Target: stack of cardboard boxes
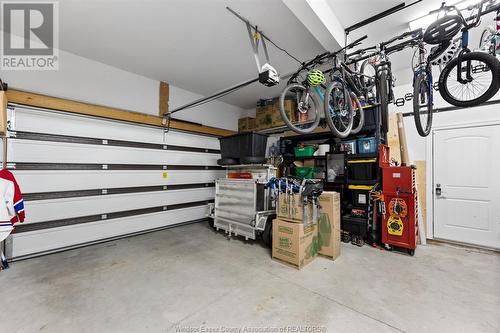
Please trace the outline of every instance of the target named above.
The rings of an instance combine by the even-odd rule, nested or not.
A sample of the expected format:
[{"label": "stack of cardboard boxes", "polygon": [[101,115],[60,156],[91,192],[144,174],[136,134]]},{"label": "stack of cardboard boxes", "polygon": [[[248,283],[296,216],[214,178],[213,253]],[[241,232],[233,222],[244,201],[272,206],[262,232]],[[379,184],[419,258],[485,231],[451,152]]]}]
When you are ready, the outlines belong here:
[{"label": "stack of cardboard boxes", "polygon": [[255,130],[255,118],[249,117],[243,117],[245,118],[240,118],[238,121],[238,130],[240,133],[249,132]]},{"label": "stack of cardboard boxes", "polygon": [[340,197],[338,192],[323,192],[319,198],[320,208],[318,221],[313,221],[312,206],[310,203],[307,212],[306,223],[304,223],[304,205],[299,194],[280,194],[278,201],[277,218],[273,222],[273,234],[272,257],[276,260],[293,266],[300,269],[313,260],[319,254],[327,257],[333,260],[340,256]]},{"label": "stack of cardboard boxes", "polygon": [[[282,119],[279,107],[279,99],[273,99],[271,100],[262,101],[256,109],[256,117],[254,118],[249,117],[239,118],[238,125],[239,132],[245,132],[266,129],[286,125]],[[296,117],[295,110],[295,102],[292,100],[285,100],[285,110],[290,120],[295,121]]]}]

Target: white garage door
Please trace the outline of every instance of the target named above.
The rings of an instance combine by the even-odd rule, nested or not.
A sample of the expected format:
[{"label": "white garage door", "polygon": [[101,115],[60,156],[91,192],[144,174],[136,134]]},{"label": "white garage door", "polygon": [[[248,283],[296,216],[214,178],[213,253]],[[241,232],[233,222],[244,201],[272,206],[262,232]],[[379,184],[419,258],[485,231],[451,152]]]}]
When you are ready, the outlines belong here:
[{"label": "white garage door", "polygon": [[434,235],[436,238],[500,249],[500,125],[450,129],[434,131]]},{"label": "white garage door", "polygon": [[160,128],[76,115],[16,105],[9,105],[10,136],[8,147],[8,168],[15,174],[25,198],[26,222],[16,227],[15,232],[6,244],[6,252],[10,258],[19,258],[46,253],[140,232],[203,220],[206,214],[206,206],[214,197],[214,180],[224,176],[224,171],[215,163],[219,157],[219,143],[216,137],[171,131],[167,134]]}]

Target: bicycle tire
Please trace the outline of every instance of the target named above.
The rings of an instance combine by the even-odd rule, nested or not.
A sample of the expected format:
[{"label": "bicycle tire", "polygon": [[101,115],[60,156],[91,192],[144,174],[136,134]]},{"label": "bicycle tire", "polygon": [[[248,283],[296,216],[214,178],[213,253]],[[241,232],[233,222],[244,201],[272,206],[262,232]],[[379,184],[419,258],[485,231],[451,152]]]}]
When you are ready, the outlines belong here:
[{"label": "bicycle tire", "polygon": [[389,92],[387,74],[385,70],[382,70],[378,76],[377,85],[377,92],[379,95],[380,113],[380,119],[382,130],[382,132],[388,132],[388,124],[389,112],[388,108],[389,102]]},{"label": "bicycle tire", "polygon": [[[367,59],[363,61],[360,67],[360,73],[363,75],[370,76],[366,73],[365,72],[368,67],[368,66],[373,68],[373,72],[376,73],[375,67],[371,64],[369,63],[369,59]],[[367,84],[367,82],[366,78],[362,77],[360,81],[361,81],[361,84],[365,90],[368,90],[373,87]]]},{"label": "bicycle tire", "polygon": [[261,237],[264,244],[267,248],[272,248],[272,239],[273,241],[272,232],[273,218],[270,217],[266,222],[266,225],[263,232],[262,233]]},{"label": "bicycle tire", "polygon": [[[353,99],[357,107],[357,110],[354,116],[353,127],[351,130],[351,134],[355,134],[359,133],[362,129],[364,125],[365,118],[364,115],[364,111],[362,106],[358,98],[355,93],[351,91],[351,102]],[[358,117],[355,116],[358,115]]]},{"label": "bicycle tire", "polygon": [[347,89],[346,84],[338,79],[331,82],[327,87],[325,92],[324,105],[324,111],[326,120],[329,127],[332,132],[336,137],[340,138],[344,138],[348,137],[351,132],[353,126],[354,118],[354,114],[350,100],[346,103],[348,115],[348,122],[344,131],[338,129],[333,120],[330,111],[330,104],[331,94],[334,88],[339,88],[343,90]]},{"label": "bicycle tire", "polygon": [[[413,112],[416,128],[420,136],[424,137],[428,136],[431,130],[432,126],[433,107],[432,102],[432,87],[428,87],[428,81],[426,72],[421,72],[416,78],[414,84]],[[427,91],[427,110],[428,114],[427,117],[427,121],[424,128],[421,120],[420,113],[421,108],[420,101],[420,94],[422,91],[422,86],[423,82],[426,86],[425,88]]]},{"label": "bicycle tire", "polygon": [[483,94],[476,98],[468,100],[459,100],[452,96],[452,95],[449,91],[447,84],[448,78],[452,70],[457,67],[458,62],[458,58],[455,58],[446,65],[440,75],[438,83],[440,93],[444,100],[450,104],[459,107],[471,107],[479,105],[487,101],[497,93],[500,88],[500,80],[498,79],[500,76],[500,61],[495,57],[489,54],[481,52],[470,52],[462,55],[461,60],[465,61],[469,60],[472,61],[476,60],[484,63],[492,73],[492,79],[489,88]]},{"label": "bicycle tire", "polygon": [[289,119],[285,111],[285,101],[287,93],[292,89],[300,89],[304,91],[308,91],[308,88],[300,84],[290,84],[283,90],[280,96],[280,102],[279,106],[281,116],[283,120],[288,127],[295,132],[299,134],[308,134],[314,131],[317,127],[320,121],[320,115],[319,111],[320,103],[315,93],[311,91],[309,91],[314,108],[313,112],[314,116],[314,120],[312,123],[311,127],[304,128],[298,127]]}]

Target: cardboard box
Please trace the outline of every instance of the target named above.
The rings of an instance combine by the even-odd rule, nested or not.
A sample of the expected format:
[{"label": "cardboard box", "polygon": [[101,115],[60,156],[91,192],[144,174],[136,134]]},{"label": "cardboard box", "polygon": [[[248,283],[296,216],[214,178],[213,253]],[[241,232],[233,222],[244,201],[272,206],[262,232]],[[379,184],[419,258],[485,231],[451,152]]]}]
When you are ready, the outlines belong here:
[{"label": "cardboard box", "polygon": [[[281,115],[279,107],[279,99],[273,103],[273,108],[272,127],[278,127],[286,125],[282,118]],[[285,103],[285,111],[289,119],[293,120],[292,121],[292,122],[296,120],[296,109],[294,100],[290,100],[286,99],[284,103]]]},{"label": "cardboard box", "polygon": [[[303,223],[304,207],[302,198],[300,194],[288,194],[280,193],[278,197],[278,201],[277,214],[278,218],[291,222],[298,223]],[[307,224],[316,224],[313,220],[313,210],[312,203],[308,204]]]},{"label": "cardboard box", "polygon": [[265,106],[257,107],[256,112],[256,116],[255,121],[256,125],[256,129],[266,129],[272,127],[273,117],[272,105],[269,105]]},{"label": "cardboard box", "polygon": [[324,192],[319,196],[320,210],[320,215],[318,225],[319,254],[329,257],[333,260],[340,256],[341,246],[340,232],[341,222],[340,194],[336,192]]},{"label": "cardboard box", "polygon": [[318,250],[318,246],[317,225],[311,225],[306,227],[302,224],[289,222],[278,219],[274,219],[273,222],[273,230],[272,255],[273,259],[292,265],[297,268],[300,269],[310,262],[316,257]]},{"label": "cardboard box", "polygon": [[[256,129],[265,129],[275,127],[284,126],[285,124],[281,116],[279,105],[279,99],[275,99],[272,104],[269,104],[265,106],[261,106],[257,107],[256,112]],[[295,105],[294,101],[290,100],[285,100],[285,110],[289,118],[293,121],[295,120]]]},{"label": "cardboard box", "polygon": [[255,129],[256,125],[255,118],[247,117],[243,117],[245,118],[240,118],[238,121],[238,128],[239,132],[245,132],[252,131]]}]

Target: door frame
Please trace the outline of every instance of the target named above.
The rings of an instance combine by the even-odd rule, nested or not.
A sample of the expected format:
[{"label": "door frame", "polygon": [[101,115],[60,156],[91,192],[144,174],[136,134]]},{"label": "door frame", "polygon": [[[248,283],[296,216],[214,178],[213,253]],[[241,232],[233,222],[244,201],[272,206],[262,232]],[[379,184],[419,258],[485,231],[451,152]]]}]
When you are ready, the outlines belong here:
[{"label": "door frame", "polygon": [[427,199],[426,206],[427,213],[426,217],[427,227],[426,234],[427,232],[427,239],[435,239],[434,234],[434,203],[435,199],[434,186],[435,181],[434,180],[435,173],[434,172],[434,154],[435,132],[444,130],[457,129],[491,126],[496,126],[500,125],[500,120],[491,120],[487,121],[482,121],[449,125],[442,125],[433,127],[430,134],[426,138],[426,180],[431,180],[426,182],[426,195]]}]

